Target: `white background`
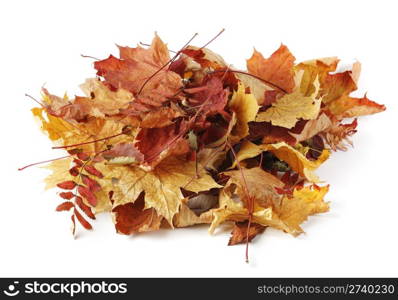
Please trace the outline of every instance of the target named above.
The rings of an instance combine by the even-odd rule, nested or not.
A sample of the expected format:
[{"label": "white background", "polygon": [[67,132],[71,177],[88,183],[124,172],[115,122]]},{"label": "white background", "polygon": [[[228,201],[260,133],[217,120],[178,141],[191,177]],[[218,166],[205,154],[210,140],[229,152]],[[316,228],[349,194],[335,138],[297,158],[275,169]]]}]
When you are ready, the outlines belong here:
[{"label": "white background", "polygon": [[[1,123],[0,172],[1,176],[0,237],[0,276],[299,276],[398,276],[397,247],[398,210],[397,183],[397,62],[398,46],[396,32],[398,25],[394,1],[158,1],[0,1],[1,55],[0,73]],[[18,173],[17,168],[28,163],[63,156],[62,152],[52,151],[50,141],[39,130],[30,112],[34,104],[24,93],[39,97],[43,83],[53,93],[82,94],[77,88],[87,77],[95,77],[91,59],[79,57],[83,54],[104,58],[117,52],[115,44],[135,46],[138,41],[151,42],[154,30],[174,49],[179,49],[196,31],[200,34],[193,44],[202,45],[224,27],[227,31],[210,46],[213,50],[222,54],[227,62],[243,68],[254,47],[268,56],[282,43],[287,45],[299,61],[319,57],[336,55],[347,61],[358,59],[364,64],[359,86],[359,96],[367,91],[370,98],[387,105],[387,112],[360,119],[357,133],[353,138],[355,147],[346,152],[334,153],[317,173],[332,186],[326,200],[331,201],[331,212],[310,218],[304,225],[306,234],[296,238],[275,230],[268,230],[250,246],[251,264],[244,263],[244,246],[227,247],[229,233],[220,231],[214,236],[208,236],[206,226],[158,232],[129,237],[116,234],[109,215],[99,215],[92,232],[79,231],[78,239],[72,240],[68,213],[57,213],[53,210],[59,201],[55,190],[44,192],[43,179],[47,171],[35,167]]]}]

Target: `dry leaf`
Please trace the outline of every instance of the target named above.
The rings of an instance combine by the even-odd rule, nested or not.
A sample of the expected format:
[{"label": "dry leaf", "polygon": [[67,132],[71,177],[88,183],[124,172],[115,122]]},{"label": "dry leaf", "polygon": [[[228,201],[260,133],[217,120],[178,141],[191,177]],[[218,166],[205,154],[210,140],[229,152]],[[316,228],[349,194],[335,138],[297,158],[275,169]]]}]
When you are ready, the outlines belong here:
[{"label": "dry leaf", "polygon": [[72,98],[55,96],[43,88],[40,106],[32,109],[42,129],[54,143],[56,149],[66,149],[68,156],[45,161],[52,172],[45,180],[46,188],[58,187],[61,201],[55,209],[70,214],[73,235],[80,226],[89,230],[96,214],[102,212],[111,213],[118,233],[127,234],[157,230],[163,227],[184,227],[200,224],[210,224],[209,231],[213,232],[221,224],[226,222],[235,223],[229,245],[249,242],[269,226],[296,236],[304,231],[300,225],[311,215],[328,211],[329,207],[324,198],[330,186],[321,187],[313,183],[320,181],[314,171],[330,156],[331,150],[346,150],[351,143],[350,138],[356,131],[357,119],[346,122],[346,118],[358,117],[383,111],[386,107],[365,97],[356,98],[349,95],[358,88],[360,64],[354,63],[351,70],[336,72],[339,60],[335,57],[317,59],[295,64],[295,58],[284,44],[266,60],[256,49],[247,63],[248,70],[235,70],[219,55],[206,48],[189,45],[177,51],[173,59],[165,43],[156,34],[149,48],[139,46],[132,48],[119,46],[120,58],[112,56],[94,63],[98,78],[87,80],[80,86],[85,95]]}]

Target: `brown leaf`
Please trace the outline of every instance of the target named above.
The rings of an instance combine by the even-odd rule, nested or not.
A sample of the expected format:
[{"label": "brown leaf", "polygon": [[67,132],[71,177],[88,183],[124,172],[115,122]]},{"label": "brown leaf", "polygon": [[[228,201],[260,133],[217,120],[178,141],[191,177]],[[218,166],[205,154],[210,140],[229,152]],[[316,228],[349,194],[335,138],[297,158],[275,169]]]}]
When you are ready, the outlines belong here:
[{"label": "brown leaf", "polygon": [[185,123],[179,125],[175,124],[160,128],[142,128],[136,138],[137,141],[135,145],[144,156],[144,160],[150,168],[152,168],[162,161],[166,157],[172,155],[181,155],[189,152],[189,144],[186,139],[183,138],[183,134],[185,130]]},{"label": "brown leaf", "polygon": [[158,109],[144,114],[142,118],[142,120],[140,124],[140,127],[145,128],[159,128],[167,126],[172,124],[174,119],[181,116],[181,113],[169,107],[162,107]]},{"label": "brown leaf", "polygon": [[144,208],[144,197],[140,196],[134,203],[129,203],[122,205],[116,206],[112,211],[115,215],[115,225],[117,232],[128,235],[133,233],[149,231],[158,230],[161,223],[162,217],[158,216],[155,209],[151,208],[147,209]]},{"label": "brown leaf", "polygon": [[[166,69],[159,70],[170,60],[169,52],[166,46],[156,34],[149,49],[145,49],[139,46],[135,48],[123,47],[119,47],[121,60],[111,56],[107,59],[95,62],[94,66],[98,70],[97,74],[105,78],[105,82],[116,88],[121,87],[130,91],[145,103],[152,105],[159,105],[170,97],[176,94],[182,85],[181,78],[179,75]],[[154,77],[148,81],[151,76]],[[157,72],[156,76],[152,76]]]},{"label": "brown leaf", "polygon": [[245,222],[235,222],[233,230],[231,233],[232,235],[229,241],[228,245],[230,246],[238,244],[246,243],[246,241],[250,242],[259,234],[263,233],[266,228],[266,227],[259,224],[253,223],[252,222],[249,228],[248,225],[248,221],[243,221]]}]

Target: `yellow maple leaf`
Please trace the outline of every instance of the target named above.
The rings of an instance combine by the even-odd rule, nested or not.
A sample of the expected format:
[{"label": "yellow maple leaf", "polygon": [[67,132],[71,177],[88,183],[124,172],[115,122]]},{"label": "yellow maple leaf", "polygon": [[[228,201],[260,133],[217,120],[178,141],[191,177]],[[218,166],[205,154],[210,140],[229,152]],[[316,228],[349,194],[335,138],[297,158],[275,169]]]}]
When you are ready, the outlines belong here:
[{"label": "yellow maple leaf", "polygon": [[198,224],[209,224],[212,222],[213,218],[213,210],[210,210],[203,213],[198,216],[184,203],[182,203],[179,212],[174,216],[173,221],[174,226],[179,227],[186,227]]},{"label": "yellow maple leaf", "polygon": [[[280,207],[272,208],[264,208],[258,205],[254,206],[252,222],[265,226],[270,226],[274,228],[282,230],[296,236],[303,232],[300,224],[306,220],[311,215],[329,211],[329,203],[325,203],[323,199],[328,190],[328,186],[322,187],[309,186],[298,190],[294,189],[293,196],[284,196]],[[220,208],[213,211],[214,218],[209,230],[210,234],[214,232],[215,228],[225,221],[230,221],[241,222],[249,219],[249,213],[243,202],[238,198],[234,197],[233,185],[227,185],[220,193]]]},{"label": "yellow maple leaf", "polygon": [[[67,121],[59,117],[54,116],[48,113],[42,108],[33,108],[32,111],[33,115],[36,116],[41,124],[41,129],[48,134],[50,139],[54,141],[56,145],[62,145],[60,146],[85,143],[112,136],[121,132],[126,123],[120,122],[116,119],[108,118],[106,119],[90,117],[86,122],[79,123],[74,121]],[[102,151],[106,145],[107,140],[79,146],[83,151],[92,152]],[[132,142],[132,136],[121,135],[108,140],[113,144],[121,142]]]},{"label": "yellow maple leaf", "polygon": [[47,176],[44,180],[45,184],[45,190],[50,189],[56,187],[57,184],[61,182],[70,180],[74,180],[74,178],[69,172],[73,158],[69,157],[70,158],[66,158],[53,161],[47,165],[46,164],[43,168],[50,169],[52,173]]},{"label": "yellow maple leaf", "polygon": [[294,67],[297,70],[302,70],[304,71],[300,85],[300,89],[301,93],[305,96],[310,96],[315,90],[314,83],[317,77],[321,83],[323,82],[328,73],[335,71],[339,60],[337,57],[328,57],[324,58],[320,58],[312,60],[302,62]]},{"label": "yellow maple leaf", "polygon": [[319,182],[319,177],[313,172],[326,160],[327,160],[330,154],[330,150],[324,149],[318,159],[314,161],[309,160],[299,151],[284,142],[279,143],[275,144],[264,145],[264,149],[270,151],[277,157],[281,160],[286,162],[291,168],[293,170],[301,175],[311,182]]},{"label": "yellow maple leaf", "polygon": [[330,209],[328,203],[324,202],[324,195],[328,192],[329,186],[320,187],[308,186],[301,189],[295,189],[292,197],[285,196],[282,201],[280,208],[275,210],[273,221],[269,223],[269,226],[286,231],[294,236],[296,236],[303,232],[302,228],[299,225],[307,219],[309,215],[326,212]]},{"label": "yellow maple leaf", "polygon": [[[240,222],[248,219],[249,212],[242,201],[238,198],[234,196],[236,186],[234,184],[230,184],[226,183],[228,184],[220,191],[219,205],[218,209],[213,210],[213,220],[209,229],[209,232],[212,234],[216,228],[222,223],[226,221],[233,221]],[[269,221],[272,220],[272,208],[264,208],[257,205],[254,206],[252,222],[267,226]]]},{"label": "yellow maple leaf", "polygon": [[220,187],[206,171],[202,166],[198,165],[198,177],[196,177],[196,167],[194,162],[184,160],[181,158],[171,156],[165,159],[151,171],[145,171],[138,167],[132,166],[95,165],[106,177],[98,180],[103,188],[114,191],[113,198],[115,206],[135,201],[143,191],[145,194],[145,209],[150,208],[154,208],[160,216],[162,216],[168,221],[171,226],[173,217],[179,210],[183,196],[180,188],[197,193],[198,192]]},{"label": "yellow maple leaf", "polygon": [[119,113],[121,109],[127,108],[128,104],[134,100],[133,94],[124,89],[120,88],[116,91],[112,91],[107,87],[102,82],[94,78],[86,79],[85,83],[81,84],[80,87],[88,98],[79,98],[74,102],[79,102],[83,104],[87,107],[88,113],[92,116],[96,117],[103,118],[107,115],[111,115]]},{"label": "yellow maple leaf", "polygon": [[258,114],[256,120],[258,122],[271,122],[273,125],[288,128],[293,128],[300,118],[307,120],[315,119],[318,115],[320,110],[321,99],[316,99],[319,88],[319,81],[316,79],[314,83],[315,89],[313,93],[309,96],[304,96],[300,90],[299,86],[291,93],[285,95],[272,104],[272,106],[265,111]]},{"label": "yellow maple leaf", "polygon": [[222,173],[230,177],[228,184],[237,184],[237,189],[236,191],[242,200],[243,199],[250,197],[263,207],[273,206],[277,206],[280,202],[281,196],[276,192],[275,187],[280,188],[284,187],[284,183],[278,179],[278,178],[258,167],[248,169],[242,168],[239,170],[235,170],[224,172]]},{"label": "yellow maple leaf", "polygon": [[330,155],[330,151],[325,149],[324,149],[319,157],[316,161],[311,161],[306,158],[301,152],[289,145],[284,142],[273,144],[267,144],[257,145],[248,141],[244,141],[239,151],[236,156],[236,160],[231,167],[235,167],[237,163],[246,159],[254,157],[258,155],[264,151],[270,151],[279,159],[286,162],[291,168],[293,170],[312,182],[318,182],[319,179],[314,172]]},{"label": "yellow maple leaf", "polygon": [[234,112],[235,112],[237,121],[231,133],[231,137],[230,138],[233,143],[240,140],[245,137],[249,134],[249,129],[248,122],[255,120],[257,113],[259,109],[256,98],[251,94],[246,94],[244,85],[239,84],[237,92],[236,90],[228,104],[229,108]]}]

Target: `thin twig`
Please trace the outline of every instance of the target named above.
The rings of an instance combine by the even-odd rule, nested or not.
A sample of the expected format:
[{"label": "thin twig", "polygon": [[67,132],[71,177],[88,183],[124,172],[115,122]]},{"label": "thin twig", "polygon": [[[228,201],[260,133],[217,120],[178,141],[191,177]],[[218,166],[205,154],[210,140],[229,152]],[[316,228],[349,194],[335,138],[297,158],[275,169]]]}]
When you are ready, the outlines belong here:
[{"label": "thin twig", "polygon": [[200,50],[206,47],[221,35],[225,30],[224,27],[219,33],[204,45],[198,50]]},{"label": "thin twig", "polygon": [[98,61],[101,60],[95,57],[81,54],[81,57],[86,58],[90,58]]},{"label": "thin twig", "polygon": [[143,89],[150,80],[166,67],[175,60],[182,50],[186,48],[189,44],[198,34],[199,33],[195,33],[189,41],[177,52],[173,58],[172,58],[160,68],[154,73],[149,77],[148,77],[139,90],[137,96],[138,94],[139,96]]}]

